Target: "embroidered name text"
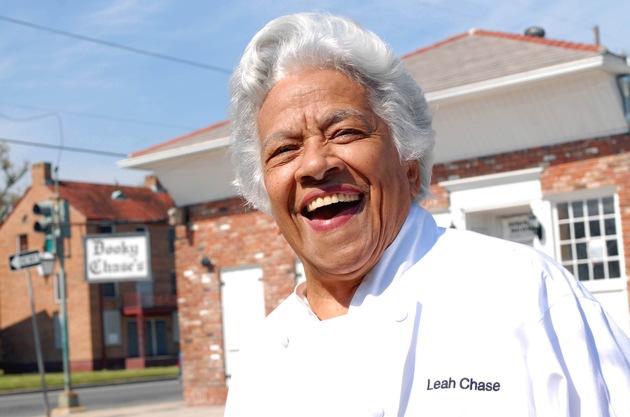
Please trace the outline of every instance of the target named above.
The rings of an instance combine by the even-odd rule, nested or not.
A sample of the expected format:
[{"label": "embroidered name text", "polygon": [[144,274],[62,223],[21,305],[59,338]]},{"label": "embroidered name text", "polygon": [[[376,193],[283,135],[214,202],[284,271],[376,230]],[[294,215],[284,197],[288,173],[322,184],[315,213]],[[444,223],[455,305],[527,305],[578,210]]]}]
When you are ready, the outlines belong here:
[{"label": "embroidered name text", "polygon": [[458,388],[466,390],[479,391],[499,391],[501,387],[500,382],[492,382],[478,381],[472,378],[466,377],[460,379],[458,383],[453,379],[449,377],[448,379],[431,381],[433,380],[427,379],[427,390],[448,389],[454,389]]}]

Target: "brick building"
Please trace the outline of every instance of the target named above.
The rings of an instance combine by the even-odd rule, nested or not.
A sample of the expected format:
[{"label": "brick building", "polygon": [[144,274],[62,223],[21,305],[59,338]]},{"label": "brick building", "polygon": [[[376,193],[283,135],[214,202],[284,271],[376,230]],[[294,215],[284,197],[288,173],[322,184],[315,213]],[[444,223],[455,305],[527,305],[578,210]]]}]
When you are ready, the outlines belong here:
[{"label": "brick building", "polygon": [[[147,177],[146,187],[133,187],[65,181],[59,181],[59,195],[69,203],[71,237],[64,240],[69,343],[69,358],[71,370],[88,370],[108,368],[136,367],[154,364],[175,364],[179,347],[178,340],[172,230],[168,221],[168,210],[174,206],[171,198],[161,187],[155,177]],[[39,218],[32,212],[34,204],[53,198],[55,193],[50,164],[41,163],[32,166],[32,183],[0,228],[0,250],[5,256],[0,258],[0,332],[2,343],[1,365],[5,372],[23,372],[37,369],[31,322],[31,316],[25,271],[9,271],[8,255],[23,250],[43,250],[45,245],[44,235],[33,231],[34,222]],[[84,276],[84,239],[86,235],[134,232],[149,232],[153,282],[146,283],[126,282],[88,284]],[[44,361],[48,370],[60,370],[62,361],[58,275],[41,279],[35,269],[31,269],[35,305]],[[142,350],[137,342],[143,338],[145,342]],[[144,328],[144,335],[138,335],[138,328]],[[57,262],[55,273],[59,271]]]},{"label": "brick building", "polygon": [[[565,264],[601,301],[624,329],[629,330],[628,281],[630,262],[630,91],[627,58],[611,53],[601,46],[555,41],[542,37],[473,30],[402,57],[421,85],[434,112],[437,141],[432,186],[433,197],[425,204],[441,226],[469,229],[534,246]],[[182,343],[185,397],[188,404],[223,403],[242,337],[290,293],[302,276],[301,265],[269,217],[245,207],[230,185],[232,176],[226,147],[229,141],[229,126],[224,122],[139,152],[118,164],[123,167],[152,170],[168,188],[178,208],[176,215],[176,258]]]}]

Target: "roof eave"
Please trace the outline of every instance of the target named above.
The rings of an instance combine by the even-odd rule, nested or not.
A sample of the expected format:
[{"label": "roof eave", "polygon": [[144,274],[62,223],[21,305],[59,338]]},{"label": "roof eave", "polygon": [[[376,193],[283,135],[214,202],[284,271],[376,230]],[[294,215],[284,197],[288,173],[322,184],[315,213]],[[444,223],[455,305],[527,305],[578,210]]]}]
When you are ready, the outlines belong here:
[{"label": "roof eave", "polygon": [[225,148],[230,144],[230,137],[223,137],[189,145],[146,154],[121,160],[116,162],[117,166],[121,168],[142,169],[151,169],[152,165],[157,162],[161,162],[203,152],[212,151]]},{"label": "roof eave", "polygon": [[598,69],[604,70],[613,74],[622,74],[630,72],[630,67],[622,60],[618,57],[610,54],[604,54],[599,56],[588,58],[581,60],[511,75],[466,85],[426,93],[426,98],[430,102],[454,100],[462,97],[486,93],[491,91],[515,87],[541,81]]}]

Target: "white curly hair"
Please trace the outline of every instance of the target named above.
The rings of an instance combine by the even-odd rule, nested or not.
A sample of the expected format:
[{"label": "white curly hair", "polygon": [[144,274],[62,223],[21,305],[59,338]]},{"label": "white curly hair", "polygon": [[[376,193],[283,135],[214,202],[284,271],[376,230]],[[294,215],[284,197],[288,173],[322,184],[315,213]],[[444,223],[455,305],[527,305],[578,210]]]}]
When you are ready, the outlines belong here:
[{"label": "white curly hair", "polygon": [[274,19],[255,35],[247,47],[230,80],[231,101],[230,106],[230,118],[232,133],[231,154],[236,176],[234,184],[241,195],[253,206],[263,212],[271,214],[270,204],[264,183],[257,124],[257,115],[267,95],[274,85],[289,74],[298,70],[316,68],[338,70],[366,87],[370,102],[375,112],[389,127],[401,161],[417,160],[420,168],[421,189],[416,201],[423,201],[429,193],[433,160],[434,134],[432,127],[432,117],[422,91],[402,62],[378,36],[349,19],[322,13],[299,13]]}]

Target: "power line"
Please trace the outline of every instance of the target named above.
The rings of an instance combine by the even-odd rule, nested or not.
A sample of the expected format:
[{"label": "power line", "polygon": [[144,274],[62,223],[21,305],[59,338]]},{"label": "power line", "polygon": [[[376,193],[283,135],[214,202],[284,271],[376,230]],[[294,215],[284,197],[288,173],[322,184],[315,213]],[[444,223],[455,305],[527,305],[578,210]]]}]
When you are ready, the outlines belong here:
[{"label": "power line", "polygon": [[58,127],[59,131],[60,145],[56,148],[60,150],[57,155],[57,162],[56,166],[60,166],[59,165],[61,157],[61,152],[65,139],[63,124],[63,119],[57,112],[53,112],[49,113],[26,117],[18,118],[6,115],[0,113],[0,117],[19,123],[23,123],[50,117],[54,117],[57,122]]},{"label": "power line", "polygon": [[122,157],[126,158],[128,155],[123,153],[119,153],[107,151],[103,151],[91,149],[74,147],[70,147],[61,145],[54,145],[37,142],[27,141],[14,139],[4,138],[0,137],[0,142],[10,143],[22,145],[53,149],[70,151],[73,152],[93,154],[108,156],[118,157]]},{"label": "power line", "polygon": [[145,50],[108,41],[69,32],[56,29],[0,15],[0,19],[7,22],[28,27],[42,31],[72,38],[122,50],[166,60],[188,65],[202,68],[217,72],[230,75],[232,71],[221,67],[209,65],[185,59],[175,57],[163,54]]},{"label": "power line", "polygon": [[177,129],[195,130],[198,127],[193,127],[174,124],[164,123],[127,118],[122,117],[75,111],[63,109],[58,109],[42,107],[19,104],[0,101],[0,105],[5,105],[27,109],[34,110],[46,111],[64,113],[77,116],[122,122],[136,124],[170,128]]}]

